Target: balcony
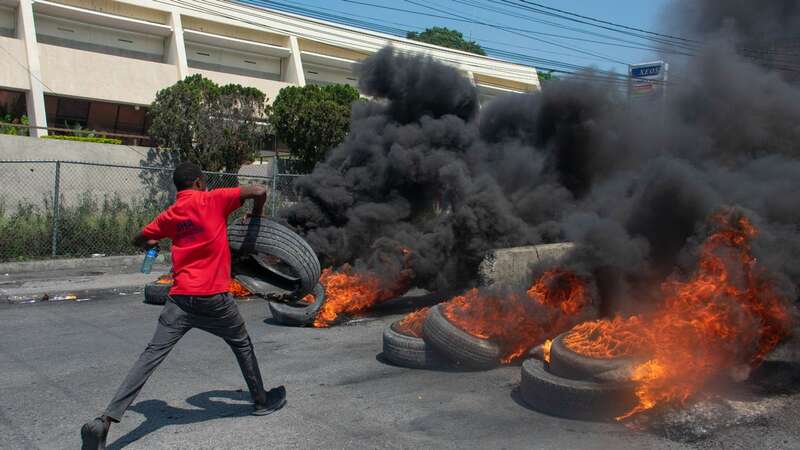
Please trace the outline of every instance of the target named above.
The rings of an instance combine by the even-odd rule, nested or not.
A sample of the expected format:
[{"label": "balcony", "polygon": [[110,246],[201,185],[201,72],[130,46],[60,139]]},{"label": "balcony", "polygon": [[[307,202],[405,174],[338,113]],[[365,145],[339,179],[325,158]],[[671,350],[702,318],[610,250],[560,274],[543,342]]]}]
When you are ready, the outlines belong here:
[{"label": "balcony", "polygon": [[177,72],[174,65],[129,58],[47,44],[39,44],[42,77],[46,90],[70,97],[101,99],[114,102],[145,105],[153,101],[158,90],[168,87],[177,81]]}]

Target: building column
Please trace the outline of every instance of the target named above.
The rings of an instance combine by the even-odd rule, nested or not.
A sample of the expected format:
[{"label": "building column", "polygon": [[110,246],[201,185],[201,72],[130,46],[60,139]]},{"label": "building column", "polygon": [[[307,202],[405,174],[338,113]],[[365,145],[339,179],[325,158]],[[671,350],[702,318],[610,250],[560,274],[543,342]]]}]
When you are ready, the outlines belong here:
[{"label": "building column", "polygon": [[166,62],[176,66],[178,80],[182,80],[189,75],[182,23],[180,13],[172,10],[170,18],[170,25],[172,29],[172,33],[167,54]]},{"label": "building column", "polygon": [[[40,65],[39,50],[37,41],[31,0],[20,0],[18,8],[17,27],[18,38],[22,39],[26,48],[27,67],[30,83],[30,88],[26,95],[27,114],[29,118],[30,126],[47,127],[44,95],[45,87],[41,81],[42,77]],[[36,137],[47,136],[47,129],[30,129],[30,135]]]},{"label": "building column", "polygon": [[291,56],[287,58],[284,63],[285,82],[292,83],[301,86],[305,86],[306,84],[299,46],[297,38],[294,36],[289,36],[289,44],[291,51]]}]

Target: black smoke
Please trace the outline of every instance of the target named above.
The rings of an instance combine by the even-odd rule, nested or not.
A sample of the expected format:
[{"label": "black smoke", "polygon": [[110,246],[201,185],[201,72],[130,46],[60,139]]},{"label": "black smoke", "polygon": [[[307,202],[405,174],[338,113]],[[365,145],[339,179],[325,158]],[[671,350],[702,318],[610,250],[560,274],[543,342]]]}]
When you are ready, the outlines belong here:
[{"label": "black smoke", "polygon": [[[800,88],[785,71],[745,50],[766,39],[788,39],[792,29],[780,29],[800,21],[800,9],[791,2],[774,2],[768,8],[745,0],[677,2],[668,15],[693,41],[695,56],[673,64],[675,69],[666,100],[643,106],[629,102],[624,92],[592,72],[550,83],[540,92],[502,96],[479,109],[475,87],[455,69],[423,57],[402,55],[387,47],[363,63],[360,69],[360,89],[373,99],[354,104],[350,135],[312,173],[295,184],[305,200],[282,212],[284,219],[305,235],[327,266],[349,263],[391,276],[403,266],[411,266],[418,286],[434,289],[465,286],[475,281],[478,262],[492,248],[570,240],[579,244],[568,263],[570,267],[595,279],[606,313],[646,306],[665,277],[692,270],[709,215],[722,208],[735,207],[752,219],[760,231],[754,243],[755,254],[786,298],[797,299],[800,271]],[[403,259],[402,248],[412,250],[409,258]]]}]

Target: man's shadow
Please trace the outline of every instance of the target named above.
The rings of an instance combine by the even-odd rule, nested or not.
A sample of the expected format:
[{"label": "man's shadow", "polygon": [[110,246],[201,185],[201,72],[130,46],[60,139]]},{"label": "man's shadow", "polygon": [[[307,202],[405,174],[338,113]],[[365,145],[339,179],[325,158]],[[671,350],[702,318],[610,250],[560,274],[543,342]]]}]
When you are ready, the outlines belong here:
[{"label": "man's shadow", "polygon": [[[224,417],[240,417],[249,415],[252,411],[251,399],[248,391],[215,390],[194,395],[186,400],[189,404],[200,409],[185,409],[172,407],[162,400],[147,400],[137,403],[128,409],[137,412],[145,416],[145,421],[137,427],[107,446],[108,450],[120,449],[163,427],[173,425],[182,425],[207,421]],[[221,401],[217,399],[235,400],[235,402]]]}]

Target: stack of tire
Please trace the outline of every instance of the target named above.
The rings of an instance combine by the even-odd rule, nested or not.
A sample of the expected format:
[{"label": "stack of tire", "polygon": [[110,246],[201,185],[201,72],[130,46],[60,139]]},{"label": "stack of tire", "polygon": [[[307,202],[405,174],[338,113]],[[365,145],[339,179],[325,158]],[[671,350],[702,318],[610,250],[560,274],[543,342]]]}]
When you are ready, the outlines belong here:
[{"label": "stack of tire", "polygon": [[[229,226],[227,232],[230,245],[234,258],[238,260],[249,257],[257,263],[264,270],[263,274],[272,284],[289,291],[289,295],[284,296],[285,302],[268,301],[268,307],[272,317],[275,321],[286,325],[303,326],[312,324],[325,300],[324,288],[319,282],[321,271],[320,263],[314,251],[304,239],[288,228],[271,220],[260,218],[253,218],[246,222],[235,222]],[[253,288],[254,280],[243,277],[241,281],[249,288]],[[303,299],[309,294],[313,295],[313,303]]]},{"label": "stack of tire", "polygon": [[[520,392],[522,399],[534,409],[551,415],[582,420],[607,420],[625,414],[637,404],[633,384],[627,380],[629,372],[635,361],[629,358],[600,359],[578,354],[565,345],[564,338],[569,332],[555,337],[550,348],[548,362],[541,352],[539,357],[530,357],[523,362]],[[441,306],[437,305],[428,310],[420,331],[402,326],[405,318],[392,323],[383,332],[383,357],[393,364],[404,367],[433,369],[447,367],[468,370],[487,370],[501,365],[502,351],[498,345],[490,340],[475,337],[456,327],[441,312]]]},{"label": "stack of tire", "polygon": [[489,340],[475,337],[453,325],[441,312],[441,304],[430,308],[422,323],[421,332],[411,333],[401,327],[402,319],[391,324],[383,332],[383,357],[396,365],[415,368],[434,368],[449,367],[470,370],[482,370],[494,368],[501,364],[502,351],[497,344]]},{"label": "stack of tire", "polygon": [[620,416],[633,409],[637,403],[633,384],[628,378],[629,371],[635,361],[629,358],[595,358],[582,355],[570,349],[564,342],[568,332],[553,339],[548,358],[529,358],[523,362],[521,372],[520,395],[524,402],[534,409],[547,414],[567,418],[585,420],[608,420]]}]

